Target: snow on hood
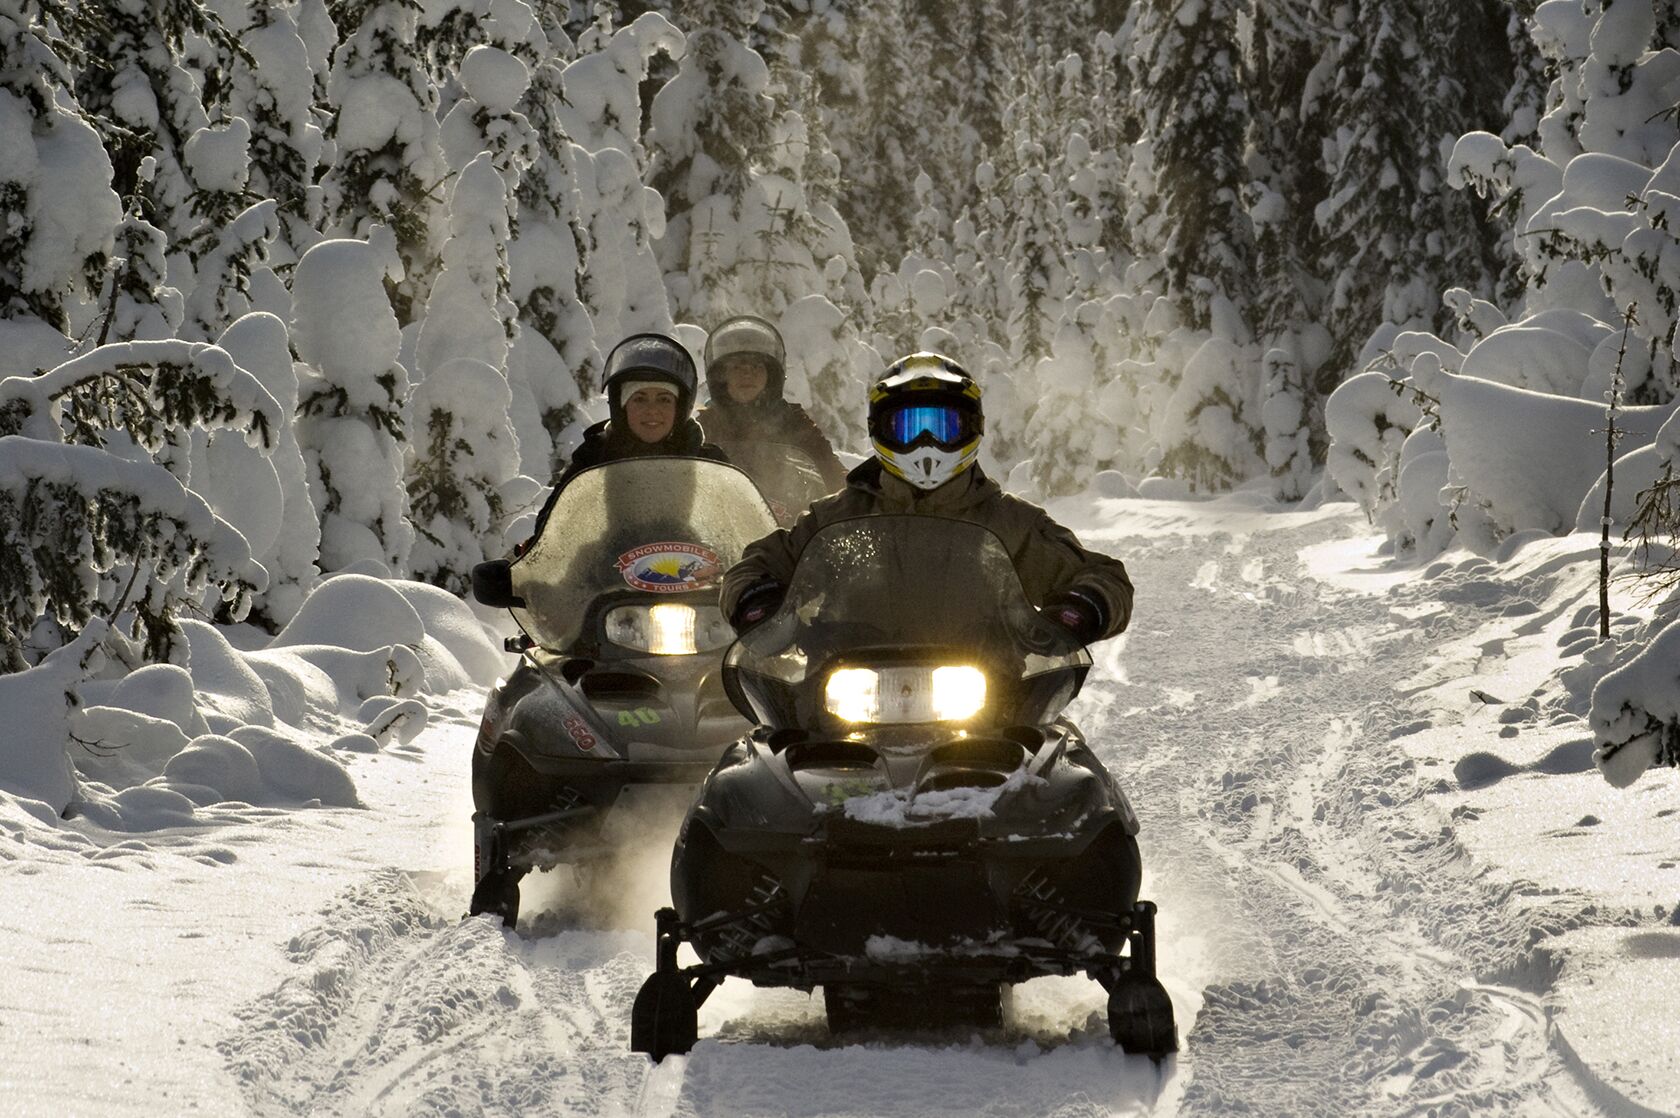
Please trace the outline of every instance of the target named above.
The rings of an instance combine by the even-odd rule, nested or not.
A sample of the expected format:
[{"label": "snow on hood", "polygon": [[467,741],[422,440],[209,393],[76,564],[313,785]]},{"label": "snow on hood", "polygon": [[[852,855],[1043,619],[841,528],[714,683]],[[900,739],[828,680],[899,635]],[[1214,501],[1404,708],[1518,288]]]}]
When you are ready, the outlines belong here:
[{"label": "snow on hood", "polygon": [[910,828],[956,819],[990,817],[1001,797],[1029,785],[1044,785],[1045,780],[1021,768],[1016,770],[1002,783],[993,787],[944,789],[913,794],[908,790],[891,790],[847,799],[839,805],[847,818],[880,826]]}]

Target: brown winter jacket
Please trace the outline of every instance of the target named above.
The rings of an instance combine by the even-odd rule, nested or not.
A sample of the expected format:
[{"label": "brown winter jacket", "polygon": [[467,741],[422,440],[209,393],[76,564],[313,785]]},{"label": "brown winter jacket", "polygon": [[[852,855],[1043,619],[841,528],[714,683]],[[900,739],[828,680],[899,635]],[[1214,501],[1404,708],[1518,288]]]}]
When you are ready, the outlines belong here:
[{"label": "brown winter jacket", "polygon": [[803,452],[815,465],[832,492],[845,485],[846,471],[821,430],[799,404],[778,397],[759,404],[724,406],[713,400],[694,416],[703,429],[708,441],[718,446],[736,462],[748,460],[756,447],[766,443],[785,444]]},{"label": "brown winter jacket", "polygon": [[872,514],[922,514],[981,524],[997,535],[1008,550],[1030,600],[1038,607],[1053,593],[1074,587],[1103,601],[1107,624],[1099,639],[1114,636],[1125,629],[1131,614],[1134,588],[1121,561],[1083,548],[1073,533],[1052,520],[1042,508],[1005,493],[976,466],[935,490],[924,493],[886,472],[874,457],[850,472],[845,490],[814,503],[790,529],[780,529],[748,546],[741,560],[726,572],[720,600],[725,616],[731,616],[745,591],[766,578],[787,585],[802,549],[821,529],[842,520]]}]

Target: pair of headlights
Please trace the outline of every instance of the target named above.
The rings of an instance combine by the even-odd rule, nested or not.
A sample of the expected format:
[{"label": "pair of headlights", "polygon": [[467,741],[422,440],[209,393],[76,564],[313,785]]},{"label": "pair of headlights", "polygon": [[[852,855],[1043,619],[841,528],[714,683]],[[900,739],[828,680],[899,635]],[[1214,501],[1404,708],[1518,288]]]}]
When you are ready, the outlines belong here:
[{"label": "pair of headlights", "polygon": [[[988,685],[984,671],[968,665],[902,665],[879,668],[846,667],[831,671],[825,685],[825,709],[843,721],[854,723],[915,723],[968,720],[984,708]],[[605,615],[606,637],[615,644],[656,655],[686,655],[725,647],[735,635],[717,607],[666,603],[650,605],[639,604],[616,606]]]},{"label": "pair of headlights", "polygon": [[917,723],[968,720],[985,706],[987,687],[986,674],[978,668],[964,665],[906,665],[881,668],[839,668],[830,673],[825,686],[826,710],[844,721],[856,723]]}]

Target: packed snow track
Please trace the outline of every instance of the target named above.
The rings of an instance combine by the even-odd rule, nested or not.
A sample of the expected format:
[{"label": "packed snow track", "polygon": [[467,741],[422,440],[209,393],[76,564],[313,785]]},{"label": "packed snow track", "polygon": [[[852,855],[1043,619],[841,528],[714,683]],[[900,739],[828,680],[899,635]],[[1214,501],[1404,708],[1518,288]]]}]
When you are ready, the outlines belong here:
[{"label": "packed snow track", "polygon": [[[343,1115],[983,1116],[1250,1113],[1304,1115],[1599,1114],[1550,1041],[1543,1001],[1554,967],[1540,940],[1582,922],[1578,901],[1492,881],[1458,842],[1398,740],[1431,718],[1407,704],[1431,649],[1474,628],[1483,610],[1511,610],[1513,597],[1400,586],[1368,595],[1310,578],[1301,552],[1348,536],[1350,511],[1198,517],[1145,501],[1080,534],[1127,561],[1139,593],[1131,632],[1103,648],[1073,715],[1131,795],[1143,823],[1144,894],[1160,903],[1161,972],[1176,1004],[1182,1052],[1161,1065],[1119,1053],[1106,1035],[1101,988],[1084,979],[1044,979],[1016,988],[1003,1029],[987,1034],[827,1036],[819,998],[727,982],[702,1009],[699,1046],[656,1067],[628,1051],[629,1006],[652,961],[651,909],[607,917],[578,903],[563,870],[538,880],[516,933],[487,917],[462,921],[468,890],[466,845],[458,872],[418,873],[397,865],[367,877],[285,946],[295,973],[246,1007],[220,1049],[258,1115]],[[419,738],[437,772],[466,774],[459,733],[445,741]],[[652,898],[660,878],[655,855],[636,883]]]}]

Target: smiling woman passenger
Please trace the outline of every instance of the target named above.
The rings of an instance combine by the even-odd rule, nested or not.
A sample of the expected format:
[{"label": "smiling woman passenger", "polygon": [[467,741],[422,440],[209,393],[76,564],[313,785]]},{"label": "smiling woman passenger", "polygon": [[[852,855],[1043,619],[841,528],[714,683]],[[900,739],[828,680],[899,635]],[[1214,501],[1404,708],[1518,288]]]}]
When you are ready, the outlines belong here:
[{"label": "smiling woman passenger", "polygon": [[728,462],[722,450],[706,441],[698,423],[691,417],[698,377],[693,359],[678,341],[662,334],[646,333],[628,336],[611,351],[604,367],[603,388],[609,402],[610,418],[588,428],[566,468],[554,479],[553,488],[537,518],[532,538],[540,534],[558,495],[573,477],[592,466],[625,458],[652,456],[682,456]]},{"label": "smiling woman passenger", "polygon": [[628,336],[611,351],[604,367],[603,388],[609,402],[610,418],[587,429],[568,466],[555,481],[556,491],[580,471],[594,465],[623,458],[662,455],[696,457],[728,461],[721,449],[706,442],[699,424],[691,417],[698,380],[694,361],[680,343],[664,334],[645,333]]}]

